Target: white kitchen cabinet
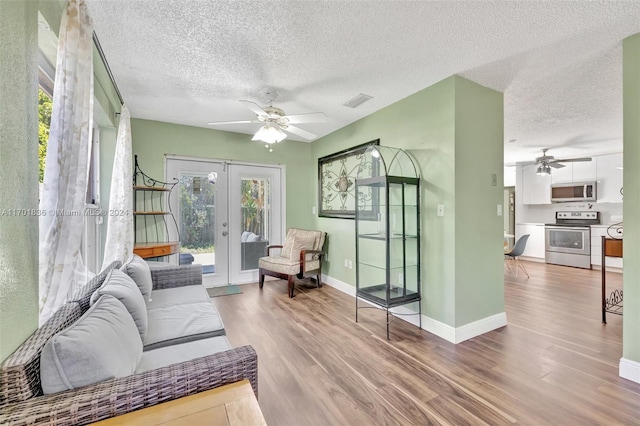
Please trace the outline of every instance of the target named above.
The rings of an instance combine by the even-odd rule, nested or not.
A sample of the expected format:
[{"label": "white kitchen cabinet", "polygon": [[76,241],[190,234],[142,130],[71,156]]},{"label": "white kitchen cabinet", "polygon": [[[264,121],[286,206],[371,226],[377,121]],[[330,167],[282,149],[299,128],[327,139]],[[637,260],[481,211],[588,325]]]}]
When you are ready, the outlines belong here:
[{"label": "white kitchen cabinet", "polygon": [[562,163],[566,166],[558,169],[554,168],[551,169],[551,184],[562,183],[571,183],[573,178],[573,163]]},{"label": "white kitchen cabinet", "polygon": [[584,162],[576,162],[572,163],[572,182],[591,182],[596,180],[596,175],[597,169],[595,156],[592,161]]},{"label": "white kitchen cabinet", "polygon": [[615,154],[605,155],[596,157],[597,165],[597,173],[596,178],[598,183],[597,192],[597,202],[623,203],[623,196],[621,192],[623,185],[623,153]]},{"label": "white kitchen cabinet", "polygon": [[[591,261],[592,265],[601,266],[602,262],[601,249],[602,251],[602,236],[608,236],[607,231],[608,227],[603,225],[601,226],[591,226]],[[606,262],[607,268],[611,267],[623,269],[623,258],[606,257]],[[612,232],[613,235],[617,235],[613,229]]]},{"label": "white kitchen cabinet", "polygon": [[522,188],[521,188],[523,204],[550,204],[550,191],[551,177],[548,175],[536,175],[537,165],[522,166]]},{"label": "white kitchen cabinet", "polygon": [[558,169],[552,168],[551,171],[551,184],[560,183],[576,183],[594,181],[596,180],[597,172],[596,160],[595,158],[588,162],[562,163],[566,166]]},{"label": "white kitchen cabinet", "polygon": [[544,224],[516,224],[516,241],[523,235],[530,234],[523,256],[533,258],[544,260],[545,256],[545,229]]}]

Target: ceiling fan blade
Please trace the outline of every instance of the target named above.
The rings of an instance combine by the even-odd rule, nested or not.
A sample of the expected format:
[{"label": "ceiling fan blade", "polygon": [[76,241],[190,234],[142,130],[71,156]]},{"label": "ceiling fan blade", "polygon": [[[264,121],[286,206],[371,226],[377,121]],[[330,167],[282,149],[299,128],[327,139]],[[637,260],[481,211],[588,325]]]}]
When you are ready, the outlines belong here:
[{"label": "ceiling fan blade", "polygon": [[524,166],[536,164],[539,162],[535,161],[519,161],[521,162],[517,162],[513,165],[519,166],[518,165]]},{"label": "ceiling fan blade", "polygon": [[245,124],[258,123],[262,123],[261,121],[257,120],[244,120],[240,121],[230,121],[212,122],[206,123],[209,125],[218,125],[237,124]]},{"label": "ceiling fan blade", "polygon": [[313,140],[318,136],[314,134],[300,128],[294,126],[288,125],[287,127],[283,126],[282,129],[304,138],[309,140]]},{"label": "ceiling fan blade", "polygon": [[586,157],[584,158],[576,158],[562,159],[556,161],[565,162],[588,162],[592,161],[592,158]]},{"label": "ceiling fan blade", "polygon": [[282,118],[287,120],[288,123],[296,124],[301,123],[314,123],[327,122],[327,118],[325,114],[321,112],[314,113],[309,113],[290,115],[283,116]]},{"label": "ceiling fan blade", "polygon": [[558,169],[561,168],[566,167],[565,165],[555,162],[550,162],[548,165],[551,167]]},{"label": "ceiling fan blade", "polygon": [[250,101],[244,100],[242,100],[238,101],[242,103],[251,110],[257,115],[260,116],[260,115],[264,115],[268,116],[268,113],[261,107],[255,103]]}]

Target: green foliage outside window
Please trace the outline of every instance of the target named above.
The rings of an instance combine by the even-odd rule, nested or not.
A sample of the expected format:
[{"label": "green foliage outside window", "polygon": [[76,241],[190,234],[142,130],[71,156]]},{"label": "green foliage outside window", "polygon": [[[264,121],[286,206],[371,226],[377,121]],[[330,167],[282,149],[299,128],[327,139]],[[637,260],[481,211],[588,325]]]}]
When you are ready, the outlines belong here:
[{"label": "green foliage outside window", "polygon": [[52,106],[52,99],[43,91],[39,89],[38,101],[39,121],[38,137],[39,141],[38,153],[39,159],[39,183],[43,182],[45,163],[51,118]]}]

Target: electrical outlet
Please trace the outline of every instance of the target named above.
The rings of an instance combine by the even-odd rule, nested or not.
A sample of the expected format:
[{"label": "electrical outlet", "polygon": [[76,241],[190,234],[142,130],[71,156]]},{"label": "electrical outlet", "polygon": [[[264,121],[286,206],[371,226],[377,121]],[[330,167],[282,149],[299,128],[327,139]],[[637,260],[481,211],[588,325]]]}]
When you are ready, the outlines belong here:
[{"label": "electrical outlet", "polygon": [[349,269],[353,269],[352,261],[350,259],[348,262],[348,267]]},{"label": "electrical outlet", "polygon": [[438,204],[437,207],[437,216],[444,216],[444,204]]},{"label": "electrical outlet", "polygon": [[344,267],[347,268],[349,267],[349,263],[348,259],[345,258],[344,261]]},{"label": "electrical outlet", "polygon": [[315,215],[316,213],[316,208],[314,205],[312,208],[312,214]]},{"label": "electrical outlet", "polygon": [[497,216],[502,216],[503,212],[503,208],[502,204],[498,204],[497,207]]}]

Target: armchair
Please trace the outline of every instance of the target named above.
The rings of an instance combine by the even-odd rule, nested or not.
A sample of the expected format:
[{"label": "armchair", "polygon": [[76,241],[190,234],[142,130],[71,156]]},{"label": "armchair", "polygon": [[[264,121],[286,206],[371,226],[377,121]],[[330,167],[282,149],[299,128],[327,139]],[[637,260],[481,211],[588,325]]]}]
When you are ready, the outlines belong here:
[{"label": "armchair", "polygon": [[[322,287],[321,276],[322,261],[324,256],[322,249],[326,237],[326,232],[291,228],[288,232],[283,245],[270,245],[266,247],[266,257],[259,258],[259,288],[262,289],[264,284],[264,276],[267,275],[288,280],[288,294],[290,298],[294,297],[294,277],[302,278],[310,276],[316,276],[317,287]],[[271,255],[271,250],[281,248],[280,254]]]}]

